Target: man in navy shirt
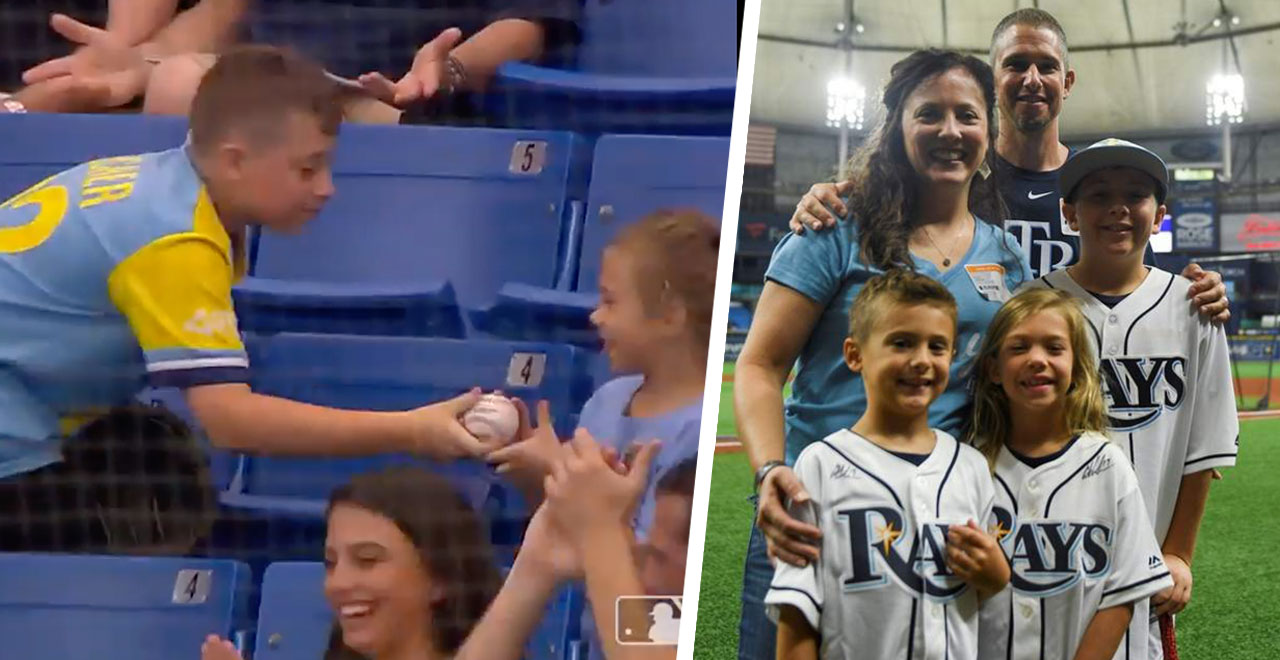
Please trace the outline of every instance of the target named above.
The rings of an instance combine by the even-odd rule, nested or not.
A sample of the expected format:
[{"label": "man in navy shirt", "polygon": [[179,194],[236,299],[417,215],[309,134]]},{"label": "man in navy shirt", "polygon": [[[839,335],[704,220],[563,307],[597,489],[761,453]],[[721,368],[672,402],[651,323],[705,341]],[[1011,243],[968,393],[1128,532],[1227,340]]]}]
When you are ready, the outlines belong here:
[{"label": "man in navy shirt", "polygon": [[[214,61],[210,53],[231,42],[247,37],[292,47],[316,59],[340,77],[361,79],[343,106],[347,120],[377,123],[416,122],[446,123],[456,117],[468,123],[479,114],[473,93],[482,91],[499,66],[508,61],[529,61],[562,68],[573,63],[580,40],[581,0],[317,0],[302,10],[297,4],[235,0],[134,0],[110,5],[104,30],[65,15],[55,16],[50,26],[70,43],[84,46],[72,55],[51,60],[27,71],[24,77],[30,86],[17,91],[0,111],[97,111],[134,104],[145,93],[144,111],[166,114],[185,114],[201,77]],[[176,16],[176,8],[193,5]]]},{"label": "man in navy shirt", "polygon": [[[1079,235],[1068,227],[1061,211],[1058,174],[1071,152],[1060,140],[1059,114],[1075,83],[1076,73],[1069,65],[1066,36],[1060,24],[1046,11],[1024,7],[1006,16],[993,31],[991,50],[1000,120],[996,162],[1002,197],[1010,213],[1003,226],[1025,250],[1036,277],[1077,262],[1079,251]],[[839,196],[847,192],[848,183],[816,183],[798,204],[790,225],[797,233],[832,225],[837,218],[829,209],[842,216],[847,212]],[[1182,274],[1194,282],[1191,291],[1202,314],[1223,323],[1231,316],[1220,275],[1190,264]],[[1154,255],[1148,246],[1147,264],[1155,264]]]}]

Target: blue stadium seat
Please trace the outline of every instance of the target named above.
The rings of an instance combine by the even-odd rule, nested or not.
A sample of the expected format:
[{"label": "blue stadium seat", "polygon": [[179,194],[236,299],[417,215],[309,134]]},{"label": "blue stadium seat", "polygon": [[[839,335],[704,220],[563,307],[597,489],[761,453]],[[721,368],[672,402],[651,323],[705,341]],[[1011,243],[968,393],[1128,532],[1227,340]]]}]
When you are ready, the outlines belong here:
[{"label": "blue stadium seat", "polygon": [[323,657],[334,617],[323,595],[324,565],[319,562],[275,562],[266,567],[261,587],[261,599],[253,660],[315,660]]},{"label": "blue stadium seat", "polygon": [[455,310],[490,303],[503,283],[520,282],[551,287],[562,281],[569,228],[582,223],[565,199],[584,199],[589,154],[584,140],[568,133],[395,126],[345,126],[335,155],[334,172],[337,193],[317,218],[294,237],[263,231],[256,242],[252,276],[237,286],[235,297],[242,328],[254,332],[292,331],[361,334],[410,334],[459,337],[462,325]]},{"label": "blue stadium seat", "polygon": [[585,599],[582,586],[579,582],[563,586],[553,600],[538,627],[526,646],[526,660],[570,660],[574,657],[574,647],[580,644],[580,625]]},{"label": "blue stadium seat", "polygon": [[698,209],[718,221],[723,213],[725,177],[728,162],[729,138],[708,138],[665,136],[612,135],[602,137],[596,145],[577,283],[578,291],[594,291],[597,287],[600,263],[604,249],[622,227],[656,210],[684,207]]},{"label": "blue stadium seat", "polygon": [[[270,336],[246,335],[255,391],[321,405],[376,410],[405,410],[454,396],[474,386],[500,390],[524,400],[532,408],[538,399],[548,399],[558,419],[557,428],[562,437],[569,435],[576,422],[576,415],[591,392],[585,353],[570,346],[492,341],[283,333]],[[242,491],[222,494],[222,503],[233,508],[312,518],[321,516],[330,491],[358,473],[416,459],[399,454],[347,459],[247,457]],[[443,471],[478,509],[497,482],[488,467],[478,461],[461,461],[443,465],[423,463]]]},{"label": "blue stadium seat", "polygon": [[[333,619],[333,614],[323,596],[324,565],[319,562],[276,562],[269,565],[264,574],[255,645],[254,660],[314,660],[323,656]],[[579,627],[584,601],[581,585],[568,585],[558,592],[526,647],[526,660],[569,660],[572,646],[579,639]]]},{"label": "blue stadium seat", "polygon": [[0,179],[0,201],[5,200],[51,175],[89,160],[106,157],[166,150],[183,144],[187,130],[185,118],[147,117],[136,115],[81,115],[32,113],[23,115],[0,114]]},{"label": "blue stadium seat", "polygon": [[56,660],[90,658],[97,660],[169,660],[198,657],[201,642],[211,633],[235,640],[249,626],[246,604],[252,579],[245,564],[224,560],[24,554],[0,554],[0,656],[30,660]]},{"label": "blue stadium seat", "polygon": [[475,328],[508,340],[562,342],[595,349],[600,343],[588,318],[594,306],[603,250],[621,228],[656,210],[693,207],[719,220],[724,204],[724,172],[727,167],[729,140],[725,138],[625,135],[602,136],[596,144],[588,206],[578,259],[569,261],[567,271],[576,283],[576,292],[551,291],[544,287],[524,285],[503,287],[492,305],[470,313]]},{"label": "blue stadium seat", "polygon": [[737,38],[735,4],[719,0],[585,0],[583,18],[583,39],[576,71],[565,71],[512,62],[502,67],[492,84],[485,109],[504,125],[573,130],[588,133],[633,132],[727,135],[730,129],[736,82]]}]

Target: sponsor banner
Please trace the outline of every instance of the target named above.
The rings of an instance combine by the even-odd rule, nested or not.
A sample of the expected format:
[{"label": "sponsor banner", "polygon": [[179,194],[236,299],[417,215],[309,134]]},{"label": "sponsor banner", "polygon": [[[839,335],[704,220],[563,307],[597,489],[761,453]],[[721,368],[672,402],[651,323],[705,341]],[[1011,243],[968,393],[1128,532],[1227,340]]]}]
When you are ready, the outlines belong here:
[{"label": "sponsor banner", "polygon": [[1234,361],[1266,361],[1272,359],[1273,354],[1280,357],[1280,338],[1273,336],[1238,335],[1229,337],[1230,354]]},{"label": "sponsor banner", "polygon": [[1183,252],[1218,252],[1218,233],[1215,201],[1211,198],[1190,198],[1173,201],[1171,210],[1173,240],[1172,245],[1174,251]]},{"label": "sponsor banner", "polygon": [[1227,213],[1220,216],[1220,252],[1280,251],[1280,213]]}]

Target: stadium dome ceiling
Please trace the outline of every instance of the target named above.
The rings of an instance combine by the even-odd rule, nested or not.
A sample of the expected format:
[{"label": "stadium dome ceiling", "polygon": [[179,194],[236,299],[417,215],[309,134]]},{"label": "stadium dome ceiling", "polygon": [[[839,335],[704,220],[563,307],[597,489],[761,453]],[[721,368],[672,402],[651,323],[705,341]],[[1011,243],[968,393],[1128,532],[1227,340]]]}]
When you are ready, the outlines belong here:
[{"label": "stadium dome ceiling", "polygon": [[[1205,86],[1211,76],[1224,68],[1222,30],[1211,25],[1222,10],[1219,0],[1044,0],[1033,3],[1055,15],[1068,33],[1071,66],[1077,71],[1077,82],[1063,112],[1062,127],[1067,139],[1113,134],[1134,135],[1175,130],[1205,134]],[[826,125],[826,88],[828,80],[842,73],[844,61],[836,28],[844,12],[844,0],[762,0],[752,99],[752,121],[820,129]],[[914,48],[944,45],[985,55],[994,26],[1010,11],[1033,2],[978,0],[854,0],[853,10],[864,31],[853,33],[852,77],[867,88],[866,128],[879,119],[879,94],[892,64]],[[1280,3],[1275,0],[1224,0],[1225,9],[1240,20],[1232,27],[1236,56],[1228,46],[1226,63],[1234,73],[1237,59],[1246,84],[1246,124],[1280,124]],[[1186,44],[1179,46],[1179,23],[1185,22]]]}]

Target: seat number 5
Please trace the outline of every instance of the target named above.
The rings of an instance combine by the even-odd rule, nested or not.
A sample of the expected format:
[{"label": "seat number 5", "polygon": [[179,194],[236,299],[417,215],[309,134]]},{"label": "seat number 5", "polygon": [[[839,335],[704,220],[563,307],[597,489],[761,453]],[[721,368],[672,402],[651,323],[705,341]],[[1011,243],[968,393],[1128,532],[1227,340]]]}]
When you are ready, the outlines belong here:
[{"label": "seat number 5", "polygon": [[62,222],[68,209],[69,197],[67,189],[60,185],[47,185],[45,181],[0,204],[0,225],[4,225],[3,219],[7,215],[17,215],[15,211],[31,206],[37,206],[35,217],[25,223],[14,226],[0,226],[0,253],[20,253],[35,248],[47,240]]}]

